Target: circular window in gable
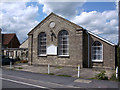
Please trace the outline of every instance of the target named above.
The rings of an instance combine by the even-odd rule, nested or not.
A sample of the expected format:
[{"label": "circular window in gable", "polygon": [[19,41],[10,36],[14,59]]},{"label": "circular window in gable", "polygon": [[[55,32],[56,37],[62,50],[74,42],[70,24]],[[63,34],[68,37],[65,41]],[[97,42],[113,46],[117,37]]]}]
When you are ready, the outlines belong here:
[{"label": "circular window in gable", "polygon": [[50,22],[49,26],[50,28],[54,28],[55,26],[55,22],[53,21],[51,22]]}]

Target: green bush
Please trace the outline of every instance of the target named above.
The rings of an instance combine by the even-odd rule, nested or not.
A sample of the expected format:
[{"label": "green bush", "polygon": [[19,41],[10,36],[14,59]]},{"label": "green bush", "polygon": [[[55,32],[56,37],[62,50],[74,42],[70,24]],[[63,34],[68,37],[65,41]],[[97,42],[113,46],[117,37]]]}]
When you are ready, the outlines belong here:
[{"label": "green bush", "polygon": [[24,69],[21,67],[16,67],[16,69]]},{"label": "green bush", "polygon": [[20,61],[20,59],[18,55],[15,59],[16,61]]},{"label": "green bush", "polygon": [[50,73],[49,75],[56,75],[54,73]]},{"label": "green bush", "polygon": [[28,63],[28,60],[22,60],[14,62],[17,64],[22,63]]},{"label": "green bush", "polygon": [[62,69],[62,67],[61,66],[57,66],[56,69]]},{"label": "green bush", "polygon": [[107,72],[104,71],[102,71],[94,77],[99,80],[108,80],[108,77],[104,74]]},{"label": "green bush", "polygon": [[28,63],[28,61],[26,60],[21,60],[20,63]]},{"label": "green bush", "polygon": [[116,78],[116,73],[114,73],[110,78],[110,80],[114,81],[118,81]]}]

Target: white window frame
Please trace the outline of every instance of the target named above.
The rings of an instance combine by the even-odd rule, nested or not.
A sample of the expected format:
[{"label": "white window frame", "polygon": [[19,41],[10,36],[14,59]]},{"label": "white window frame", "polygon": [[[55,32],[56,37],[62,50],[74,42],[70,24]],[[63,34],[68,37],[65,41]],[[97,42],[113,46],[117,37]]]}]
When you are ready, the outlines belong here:
[{"label": "white window frame", "polygon": [[[103,62],[103,45],[100,41],[101,45],[102,46],[94,46],[92,45],[96,42],[95,40],[92,44],[91,51],[91,56],[92,62]],[[101,51],[102,49],[101,54],[101,59],[93,59],[93,47],[101,47],[102,48]],[[98,42],[99,42],[99,41],[98,40]]]},{"label": "white window frame", "polygon": [[[67,30],[63,30],[59,32],[58,37],[58,56],[64,56],[62,57],[66,56],[64,57],[69,57],[69,32]],[[64,35],[62,36],[61,35],[62,31],[63,32],[66,31],[67,33],[67,35],[62,34]],[[61,37],[67,37],[66,41],[65,39],[64,41],[63,38]],[[67,42],[67,44],[63,44],[63,41]],[[65,54],[64,52],[63,54],[63,50],[67,51]],[[68,47],[64,48],[63,47],[64,45]],[[60,40],[61,38],[62,40]],[[61,50],[62,52],[60,52]],[[61,44],[61,42],[62,42],[62,43]]]},{"label": "white window frame", "polygon": [[[38,36],[38,56],[47,56],[47,36],[45,32],[41,32]],[[41,53],[42,49],[44,51],[45,49],[45,53],[44,55],[42,51]],[[46,37],[44,37],[40,34],[45,34]],[[42,36],[42,39],[46,39],[44,40],[39,40],[41,39],[40,36]],[[44,44],[39,44],[41,43],[46,43]],[[46,49],[43,48],[44,46],[45,48]],[[42,48],[41,49],[41,47],[42,47]]]}]

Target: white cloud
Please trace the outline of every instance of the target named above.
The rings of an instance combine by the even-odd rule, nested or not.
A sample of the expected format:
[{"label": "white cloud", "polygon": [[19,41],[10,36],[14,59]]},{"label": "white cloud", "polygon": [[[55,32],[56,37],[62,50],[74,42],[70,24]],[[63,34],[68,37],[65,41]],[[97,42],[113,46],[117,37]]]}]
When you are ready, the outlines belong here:
[{"label": "white cloud", "polygon": [[43,5],[43,12],[47,14],[51,13],[52,12],[53,12],[61,16],[68,18],[72,18],[77,15],[78,11],[77,8],[81,9],[78,7],[80,7],[84,4],[86,0],[83,0],[83,2],[47,2],[44,0],[39,0],[39,3]]},{"label": "white cloud", "polygon": [[2,28],[2,32],[12,33],[16,33],[21,42],[25,40],[27,36],[27,34],[31,29],[32,28],[38,23],[35,19],[38,13],[38,7],[36,6],[29,6],[27,7],[25,2],[21,2],[23,3],[2,3],[0,4],[2,8],[1,7],[0,14],[0,20],[1,18],[0,22],[2,20],[0,27]]},{"label": "white cloud", "polygon": [[[46,2],[43,0],[39,0],[39,4],[42,4],[43,6],[43,12],[47,14],[53,12],[61,16],[69,19],[79,25],[95,33],[100,35],[109,40],[115,43],[117,43],[118,35],[118,6],[116,6],[116,10],[112,10],[101,12],[94,11],[88,12],[83,12],[81,7],[85,2],[87,0],[84,0],[84,2],[66,2],[68,3],[60,2]],[[0,24],[2,19],[2,25],[0,25],[1,28],[2,26],[3,32],[16,32],[19,37],[21,40],[22,41],[26,38],[27,34],[34,26],[38,24],[38,23],[35,19],[38,13],[38,6],[32,6],[26,7],[26,3],[25,2],[21,3],[0,3],[1,6],[2,4],[2,8],[0,11]],[[79,11],[79,14],[81,10],[81,14],[79,16],[78,13]]]},{"label": "white cloud", "polygon": [[71,20],[74,22],[77,24],[78,24],[84,28],[86,28],[86,29],[91,31],[97,34],[99,34],[108,40],[109,40],[117,44],[118,34],[118,17],[117,10],[113,10],[109,11],[99,12],[95,11],[87,12],[83,12],[78,16],[77,16]]},{"label": "white cloud", "polygon": [[[67,18],[71,21],[72,21],[77,24],[93,32],[102,36],[108,40],[113,41],[111,42],[117,43],[118,35],[117,36],[118,32],[118,12],[117,14],[118,8],[118,3],[116,3],[116,10],[112,10],[101,12],[94,11],[88,12],[82,12],[82,9],[81,9],[82,5],[87,1],[85,0],[83,1],[85,2],[76,2],[78,3],[70,2],[66,2],[68,3],[62,2],[63,3],[59,2],[46,2],[43,0],[39,0],[39,3],[43,5],[43,12],[47,14],[50,14],[48,13],[53,12],[63,17]],[[79,15],[78,16],[78,12],[81,10],[81,14]],[[78,10],[79,7],[79,11]]]}]

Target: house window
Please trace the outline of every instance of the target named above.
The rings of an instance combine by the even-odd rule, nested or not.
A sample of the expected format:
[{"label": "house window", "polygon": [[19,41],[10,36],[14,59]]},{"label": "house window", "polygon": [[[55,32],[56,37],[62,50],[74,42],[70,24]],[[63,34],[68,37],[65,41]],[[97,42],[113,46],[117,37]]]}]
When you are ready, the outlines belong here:
[{"label": "house window", "polygon": [[43,32],[39,34],[38,37],[38,54],[39,56],[43,56],[46,55],[46,34],[47,33]]},{"label": "house window", "polygon": [[58,55],[61,56],[68,56],[69,54],[69,33],[65,30],[63,30],[59,32],[58,37]]},{"label": "house window", "polygon": [[103,53],[103,46],[102,45],[99,41],[95,41],[92,46],[92,61],[95,62],[93,61],[98,62],[102,62],[103,61],[102,57],[103,57],[102,53],[103,55],[102,51]]}]

